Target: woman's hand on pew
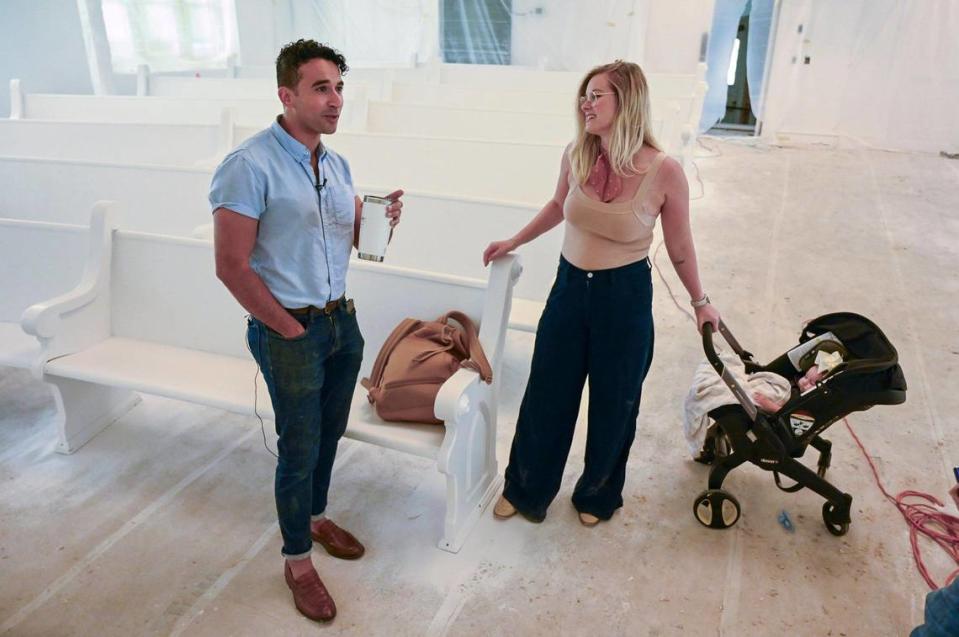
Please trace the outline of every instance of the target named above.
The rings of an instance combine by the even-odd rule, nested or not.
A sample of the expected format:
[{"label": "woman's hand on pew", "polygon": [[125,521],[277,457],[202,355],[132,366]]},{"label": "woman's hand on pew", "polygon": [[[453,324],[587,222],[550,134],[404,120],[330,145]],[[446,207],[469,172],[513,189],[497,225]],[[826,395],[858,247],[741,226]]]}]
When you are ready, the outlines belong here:
[{"label": "woman's hand on pew", "polygon": [[484,251],[483,256],[484,267],[489,265],[489,263],[504,256],[518,247],[515,240],[511,239],[491,242]]}]

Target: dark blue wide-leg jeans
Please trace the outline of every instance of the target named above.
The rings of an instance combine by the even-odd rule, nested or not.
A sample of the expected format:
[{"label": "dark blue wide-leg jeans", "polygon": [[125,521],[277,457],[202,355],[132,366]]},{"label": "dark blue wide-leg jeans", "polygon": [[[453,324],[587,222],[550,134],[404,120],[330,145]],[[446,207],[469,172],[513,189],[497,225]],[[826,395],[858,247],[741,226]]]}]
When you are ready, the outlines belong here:
[{"label": "dark blue wide-leg jeans", "polygon": [[651,364],[653,348],[652,287],[649,259],[608,270],[587,271],[577,268],[561,257],[557,276],[538,325],[529,379],[520,410],[505,478],[504,496],[529,519],[542,520],[559,490],[578,415],[584,383],[589,380],[588,427],[584,470],[574,489],[572,500],[576,509],[606,520],[621,506],[627,460],[635,432],[643,382]]},{"label": "dark blue wide-leg jeans", "polygon": [[307,316],[297,317],[308,331],[296,339],[286,339],[253,317],[249,318],[247,335],[249,347],[264,376],[274,408],[279,455],[275,476],[275,499],[283,543],[282,554],[290,559],[307,556],[312,548],[310,525],[311,516],[323,513],[326,507],[332,468],[339,440],[346,428],[353,394],[362,359],[364,342],[353,311],[343,302],[329,314],[316,309]]}]

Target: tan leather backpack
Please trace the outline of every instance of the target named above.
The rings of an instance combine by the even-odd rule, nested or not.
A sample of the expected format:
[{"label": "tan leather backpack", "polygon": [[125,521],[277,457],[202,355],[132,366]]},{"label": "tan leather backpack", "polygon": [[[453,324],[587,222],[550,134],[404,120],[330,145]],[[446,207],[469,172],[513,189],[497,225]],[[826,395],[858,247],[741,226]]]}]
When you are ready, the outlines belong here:
[{"label": "tan leather backpack", "polygon": [[[451,311],[432,322],[407,318],[397,326],[386,340],[376,358],[370,377],[362,379],[361,383],[368,391],[368,399],[382,420],[443,424],[434,415],[434,404],[441,385],[461,367],[475,370],[487,384],[493,380],[491,367],[478,339],[476,327],[468,316],[458,311]],[[450,319],[455,320],[461,327],[448,324]]]}]

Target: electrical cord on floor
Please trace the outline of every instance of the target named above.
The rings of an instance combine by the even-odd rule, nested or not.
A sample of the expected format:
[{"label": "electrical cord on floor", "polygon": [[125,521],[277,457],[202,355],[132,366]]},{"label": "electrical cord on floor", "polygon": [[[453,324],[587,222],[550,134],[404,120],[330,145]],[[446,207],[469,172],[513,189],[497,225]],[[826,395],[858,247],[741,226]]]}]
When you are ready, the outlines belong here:
[{"label": "electrical cord on floor", "polygon": [[[880,491],[900,512],[910,527],[910,541],[916,566],[931,590],[935,590],[939,588],[929,573],[922,556],[918,542],[920,535],[927,537],[940,546],[952,559],[957,567],[947,577],[943,586],[947,586],[959,576],[959,517],[949,514],[942,510],[943,503],[932,495],[912,490],[902,491],[894,497],[884,488],[872,459],[846,418],[843,422],[867,461]],[[906,499],[917,499],[920,501],[906,502]]]},{"label": "electrical cord on floor", "polygon": [[704,182],[702,181],[698,164],[695,160],[691,162],[696,172],[696,179],[700,187],[699,194],[693,197],[688,198],[691,201],[702,199],[705,195],[705,189]]},{"label": "electrical cord on floor", "polygon": [[720,157],[724,154],[718,149],[718,146],[712,148],[707,145],[703,142],[703,136],[699,135],[697,138],[697,145],[700,146],[709,152],[711,154],[705,155],[699,155],[700,158],[709,158]]}]

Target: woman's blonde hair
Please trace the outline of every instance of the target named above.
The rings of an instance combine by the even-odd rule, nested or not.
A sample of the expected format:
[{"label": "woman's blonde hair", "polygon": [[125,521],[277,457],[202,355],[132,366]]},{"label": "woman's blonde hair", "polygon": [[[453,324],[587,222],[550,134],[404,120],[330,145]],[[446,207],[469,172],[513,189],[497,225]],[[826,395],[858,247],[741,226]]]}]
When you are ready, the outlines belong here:
[{"label": "woman's blonde hair", "polygon": [[[663,150],[652,136],[648,84],[640,66],[634,63],[617,60],[611,63],[595,67],[586,74],[579,87],[577,97],[585,96],[587,85],[594,76],[606,73],[617,99],[618,107],[614,116],[609,144],[608,156],[612,170],[622,177],[639,171],[632,161],[644,144],[658,150]],[[571,170],[578,183],[585,182],[600,152],[601,144],[599,136],[586,133],[584,115],[577,100],[577,135],[571,150]]]}]

